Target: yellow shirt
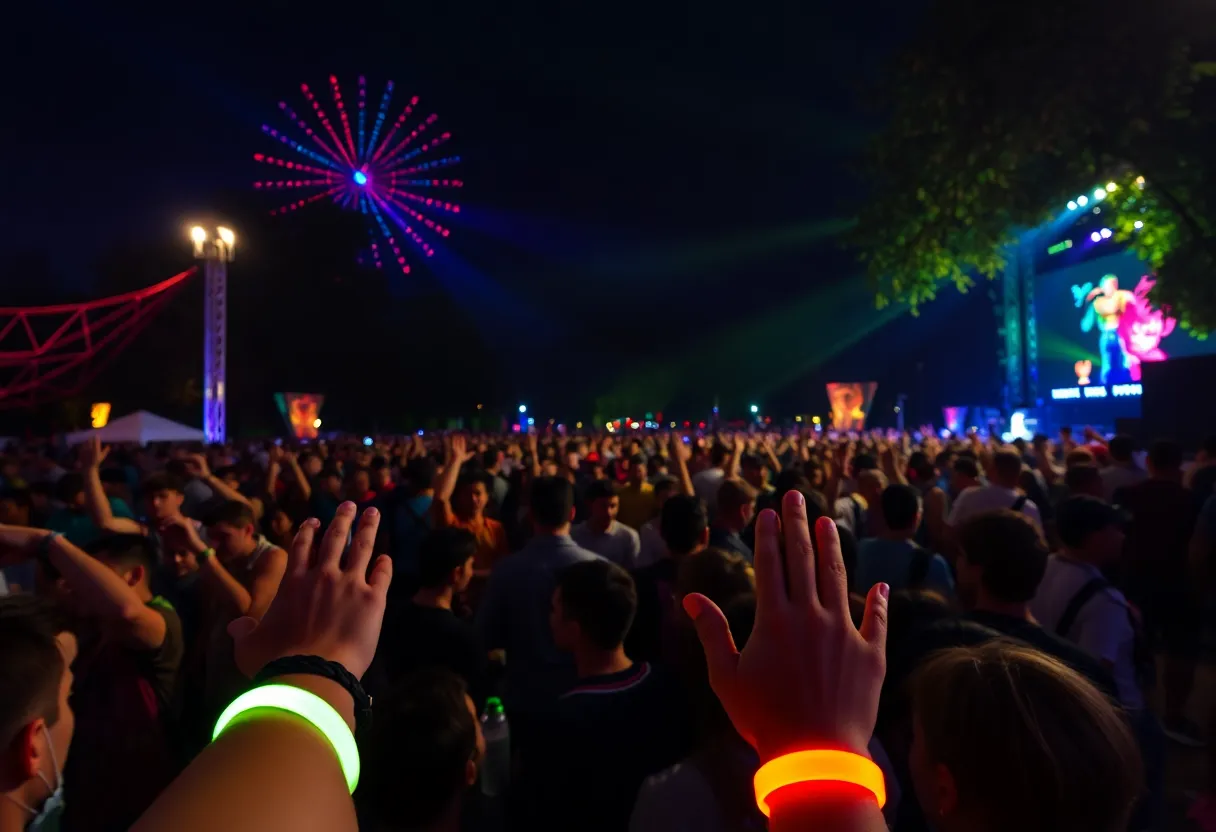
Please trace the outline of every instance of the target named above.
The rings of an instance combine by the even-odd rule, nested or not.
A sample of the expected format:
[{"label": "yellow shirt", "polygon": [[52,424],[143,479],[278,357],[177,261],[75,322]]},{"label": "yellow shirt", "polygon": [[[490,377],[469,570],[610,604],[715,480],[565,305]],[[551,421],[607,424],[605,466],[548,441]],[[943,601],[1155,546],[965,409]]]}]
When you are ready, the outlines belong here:
[{"label": "yellow shirt", "polygon": [[618,489],[620,505],[617,521],[638,530],[657,514],[657,506],[653,486],[648,482],[643,482],[640,486],[636,486],[631,483]]}]

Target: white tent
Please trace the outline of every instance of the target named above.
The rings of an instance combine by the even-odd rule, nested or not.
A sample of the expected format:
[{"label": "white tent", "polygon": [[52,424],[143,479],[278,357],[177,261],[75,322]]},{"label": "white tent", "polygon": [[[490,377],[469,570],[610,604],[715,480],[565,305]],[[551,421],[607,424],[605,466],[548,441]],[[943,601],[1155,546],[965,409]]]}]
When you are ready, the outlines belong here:
[{"label": "white tent", "polygon": [[74,432],[67,435],[66,440],[69,445],[75,445],[86,441],[96,434],[104,443],[138,443],[142,445],[152,442],[173,442],[204,441],[204,434],[201,430],[174,422],[146,411],[141,410],[111,421],[103,428]]}]

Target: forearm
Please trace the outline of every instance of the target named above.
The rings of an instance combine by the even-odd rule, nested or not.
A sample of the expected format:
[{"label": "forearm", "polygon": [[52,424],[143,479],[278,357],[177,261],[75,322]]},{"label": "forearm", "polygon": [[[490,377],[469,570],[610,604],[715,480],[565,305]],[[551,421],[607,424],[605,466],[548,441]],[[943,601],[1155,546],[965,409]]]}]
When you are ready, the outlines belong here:
[{"label": "forearm", "polygon": [[[303,719],[283,710],[261,709],[239,717],[219,739],[206,748],[160,796],[133,827],[133,832],[209,832],[219,828],[234,832],[260,832],[267,829],[357,830],[354,806],[335,752],[324,736]],[[333,681],[316,676],[281,676],[273,681],[307,689],[329,702],[353,727],[353,704],[348,693]]]},{"label": "forearm", "polygon": [[265,489],[266,495],[272,498],[276,495],[279,476],[281,471],[279,463],[275,462],[271,462],[268,467]]},{"label": "forearm", "polygon": [[687,465],[684,459],[677,457],[675,461],[677,471],[677,475],[683,495],[691,497],[695,495],[695,491]]},{"label": "forearm", "polygon": [[245,615],[250,611],[252,604],[252,597],[242,584],[234,578],[213,553],[204,559],[200,565],[200,571],[205,585],[222,603],[227,605],[239,615]]},{"label": "forearm", "polygon": [[311,498],[312,491],[311,486],[305,474],[295,459],[290,459],[289,464],[294,478],[305,502]]},{"label": "forearm", "polygon": [[231,488],[218,477],[213,474],[208,474],[202,478],[213,491],[226,500],[239,502],[247,506],[252,507],[252,505],[248,498],[235,489]]},{"label": "forearm", "polygon": [[60,572],[75,595],[80,598],[91,612],[105,619],[127,621],[134,620],[144,610],[144,605],[135,592],[117,573],[84,552],[61,536],[56,536],[49,544],[48,556],[53,566]]},{"label": "forearm", "polygon": [[84,494],[86,510],[94,524],[102,529],[109,529],[113,525],[114,519],[112,509],[101,482],[99,469],[95,467],[89,467],[84,470]]}]

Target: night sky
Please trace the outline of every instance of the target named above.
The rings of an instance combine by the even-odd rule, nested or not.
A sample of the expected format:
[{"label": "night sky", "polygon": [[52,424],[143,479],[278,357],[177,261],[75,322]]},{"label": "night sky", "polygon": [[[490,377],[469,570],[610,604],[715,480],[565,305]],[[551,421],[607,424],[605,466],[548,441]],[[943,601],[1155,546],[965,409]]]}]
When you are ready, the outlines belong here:
[{"label": "night sky", "polygon": [[[273,390],[310,384],[353,429],[410,419],[459,412],[486,397],[497,407],[526,398],[537,412],[571,420],[630,406],[697,414],[717,395],[730,411],[759,398],[773,413],[824,410],[824,380],[877,379],[882,400],[902,391],[933,406],[992,397],[995,357],[988,286],[963,299],[951,293],[917,320],[874,311],[852,257],[837,242],[860,198],[852,167],[858,150],[882,115],[862,108],[860,92],[916,17],[916,3],[662,3],[598,5],[565,2],[221,3],[117,11],[91,3],[57,2],[23,9],[20,36],[3,58],[8,84],[0,204],[0,288],[11,298],[88,299],[108,289],[95,265],[116,247],[154,247],[165,257],[163,277],[191,263],[182,228],[191,217],[238,201],[249,211],[272,207],[247,187],[262,173],[250,155],[276,150],[258,128],[276,120],[279,99],[300,104],[300,81],[321,89],[332,72],[350,93],[359,74],[368,76],[370,102],[388,78],[438,113],[462,162],[464,214],[442,252],[409,276],[356,272],[338,281],[301,274],[299,290],[315,304],[289,334],[270,311],[233,308],[232,327],[272,326],[282,341],[314,340],[304,370],[257,361],[231,370],[233,386],[258,403],[230,403],[233,420],[262,427]],[[362,343],[350,321],[328,322],[326,296],[357,280],[383,281],[393,316],[362,322],[385,338]],[[370,402],[385,395],[363,368],[369,352],[401,372],[392,408],[377,410]],[[233,280],[257,281],[256,265],[276,256],[269,234],[241,241],[255,255],[234,265]],[[50,273],[35,291],[12,265],[43,257]],[[147,350],[151,329],[130,350]],[[183,346],[182,367],[196,362]]]}]

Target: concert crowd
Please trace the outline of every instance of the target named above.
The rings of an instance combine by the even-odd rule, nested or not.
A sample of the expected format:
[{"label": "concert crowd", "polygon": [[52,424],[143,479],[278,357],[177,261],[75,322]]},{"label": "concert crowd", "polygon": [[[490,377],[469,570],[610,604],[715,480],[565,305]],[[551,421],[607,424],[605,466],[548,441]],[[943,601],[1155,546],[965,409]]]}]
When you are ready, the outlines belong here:
[{"label": "concert crowd", "polygon": [[1171,749],[1209,746],[1189,704],[1204,643],[1216,550],[1216,439],[1199,448],[1068,431],[1027,441],[915,431],[840,432],[753,425],[743,432],[461,433],[196,446],[16,443],[0,456],[0,831],[265,830],[664,832],[836,831],[961,832],[1216,830],[1216,778],[1177,812],[1166,804],[1166,758]]}]

